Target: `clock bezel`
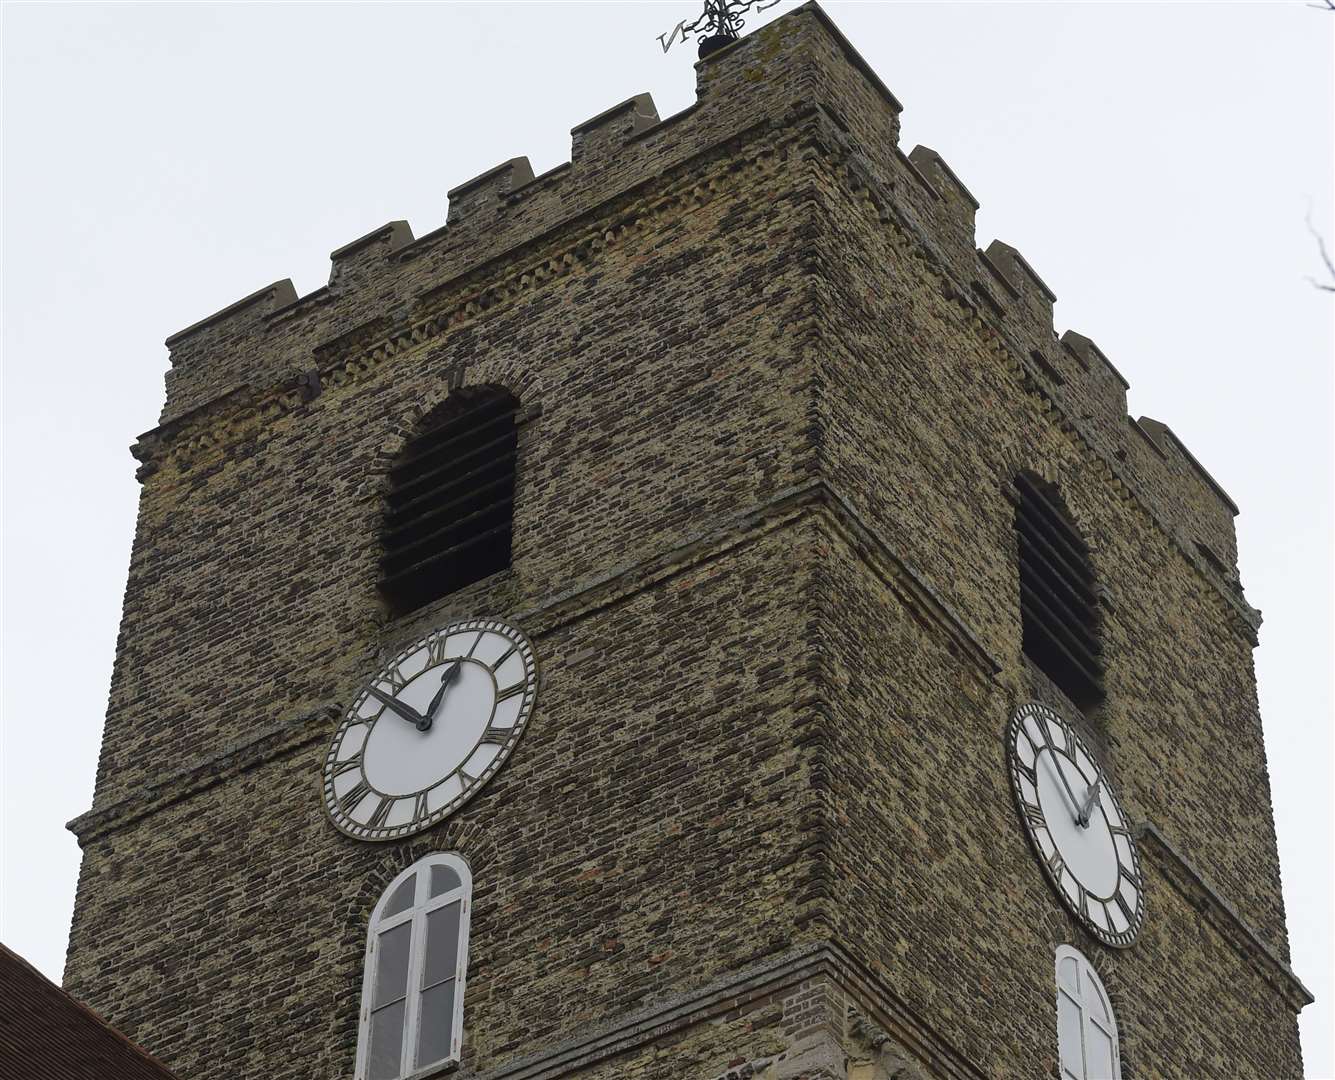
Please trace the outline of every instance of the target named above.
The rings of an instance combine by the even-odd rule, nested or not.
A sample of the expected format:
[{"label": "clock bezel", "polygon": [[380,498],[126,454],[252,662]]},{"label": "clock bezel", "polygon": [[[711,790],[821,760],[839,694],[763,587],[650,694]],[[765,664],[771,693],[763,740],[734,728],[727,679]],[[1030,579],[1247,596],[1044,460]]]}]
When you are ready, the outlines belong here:
[{"label": "clock bezel", "polygon": [[[1040,702],[1027,702],[1018,707],[1008,723],[1005,737],[1008,773],[1015,807],[1029,846],[1049,885],[1083,928],[1103,944],[1120,949],[1129,948],[1136,942],[1144,925],[1146,905],[1144,879],[1139,850],[1132,832],[1129,818],[1104,767],[1082,737],[1074,724],[1052,707]],[[1131,866],[1129,871],[1115,842],[1114,849],[1118,865],[1118,885],[1124,876],[1129,879],[1136,892],[1136,908],[1125,931],[1116,931],[1101,927],[1091,919],[1063,885],[1044,852],[1036,831],[1041,826],[1051,838],[1051,827],[1033,824],[1025,808],[1033,806],[1025,799],[1021,785],[1022,765],[1017,748],[1024,722],[1034,716],[1041,723],[1053,722],[1064,731],[1068,747],[1073,742],[1092,766],[1101,785],[1099,810],[1107,816],[1101,805],[1104,798],[1111,800],[1121,821],[1130,855]],[[1089,891],[1074,873],[1068,870],[1079,887],[1081,898]],[[1040,751],[1035,747],[1035,761]]]},{"label": "clock bezel", "polygon": [[[331,823],[341,834],[357,840],[383,842],[405,839],[430,829],[455,813],[484,787],[508,760],[525,730],[535,704],[539,685],[539,671],[532,644],[524,633],[512,624],[493,618],[457,619],[415,640],[387,661],[362,683],[335,731],[323,759],[321,773],[322,804]],[[369,694],[368,687],[384,680],[384,675],[435,641],[473,632],[497,634],[513,642],[524,666],[522,699],[510,735],[482,771],[451,800],[435,810],[401,825],[375,826],[361,824],[344,811],[335,790],[336,775],[333,771],[345,733],[353,724],[366,723],[367,719],[358,715]],[[362,769],[362,778],[370,790],[391,799],[419,798],[460,772],[483,739],[479,738],[472,751],[452,770],[417,792],[391,795],[371,786]],[[385,717],[386,706],[371,720],[371,729]],[[423,668],[414,678],[443,666],[443,662]]]}]

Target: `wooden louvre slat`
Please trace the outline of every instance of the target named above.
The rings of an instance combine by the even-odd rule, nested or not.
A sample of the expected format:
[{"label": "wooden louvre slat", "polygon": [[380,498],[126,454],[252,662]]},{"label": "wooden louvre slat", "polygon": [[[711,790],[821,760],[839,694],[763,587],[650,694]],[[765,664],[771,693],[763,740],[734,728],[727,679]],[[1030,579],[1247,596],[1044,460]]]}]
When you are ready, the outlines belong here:
[{"label": "wooden louvre slat", "polygon": [[1101,700],[1103,671],[1097,629],[1097,596],[1087,548],[1054,493],[1047,492],[1030,478],[1020,476],[1015,484],[1020,497],[1015,520],[1019,550],[1019,580],[1024,653],[1082,708]]},{"label": "wooden louvre slat", "polygon": [[502,512],[508,519],[513,496],[507,491],[503,497],[494,499],[464,514],[438,518],[444,523],[421,536],[386,553],[381,560],[382,567],[396,569],[404,564],[404,560],[414,561],[419,558],[421,551],[453,546],[459,536],[466,536],[480,528],[490,528],[492,517]]},{"label": "wooden louvre slat", "polygon": [[517,440],[515,425],[517,402],[507,393],[491,388],[479,391],[470,388],[459,392],[447,417],[415,437],[389,472],[389,489],[384,502],[380,590],[397,613],[404,613],[507,567],[510,561]]},{"label": "wooden louvre slat", "polygon": [[387,519],[400,519],[411,514],[415,506],[452,486],[500,467],[512,468],[512,461],[517,445],[514,432],[510,431],[478,448],[464,453],[459,458],[447,458],[445,464],[424,474],[405,485],[392,487],[385,501]]},{"label": "wooden louvre slat", "polygon": [[1019,536],[1020,545],[1021,579],[1043,580],[1050,585],[1059,585],[1061,589],[1056,598],[1065,616],[1074,621],[1082,621],[1082,614],[1094,601],[1093,591],[1080,588],[1068,578],[1061,575],[1059,570],[1044,557],[1041,545],[1035,543],[1032,537],[1021,532]]},{"label": "wooden louvre slat", "polygon": [[[440,439],[436,445],[414,453],[412,460],[396,464],[391,473],[391,483],[395,494],[410,488],[461,458],[475,454],[491,444],[513,437],[513,425],[514,411],[510,410],[498,416],[486,418],[476,426],[451,438]],[[419,445],[415,439],[412,449]]]},{"label": "wooden louvre slat", "polygon": [[511,523],[507,522],[471,536],[466,539],[446,549],[437,552],[382,579],[382,589],[400,589],[403,585],[435,567],[448,565],[462,554],[487,542],[509,537]]},{"label": "wooden louvre slat", "polygon": [[1086,568],[1088,555],[1086,550],[1075,547],[1068,529],[1037,511],[1031,506],[1022,506],[1020,513],[1026,520],[1028,527],[1025,532],[1046,549],[1055,569],[1074,583],[1084,586],[1086,592],[1092,596],[1092,579]]},{"label": "wooden louvre slat", "polygon": [[1085,584],[1092,584],[1093,576],[1088,564],[1088,550],[1079,539],[1072,524],[1045,498],[1030,488],[1032,495],[1021,502],[1019,512],[1032,525],[1032,529],[1048,541],[1061,564],[1072,577]]},{"label": "wooden louvre slat", "polygon": [[446,421],[436,425],[415,436],[404,454],[394,465],[394,472],[411,466],[423,457],[435,452],[454,438],[463,437],[483,426],[484,421],[502,413],[514,414],[516,407],[512,400],[502,399],[486,399],[453,415]]},{"label": "wooden louvre slat", "polygon": [[1021,580],[1022,612],[1030,617],[1033,624],[1045,634],[1071,662],[1078,666],[1083,674],[1092,681],[1098,682],[1099,661],[1092,637],[1082,632],[1082,628],[1063,619],[1048,606],[1037,588]]}]

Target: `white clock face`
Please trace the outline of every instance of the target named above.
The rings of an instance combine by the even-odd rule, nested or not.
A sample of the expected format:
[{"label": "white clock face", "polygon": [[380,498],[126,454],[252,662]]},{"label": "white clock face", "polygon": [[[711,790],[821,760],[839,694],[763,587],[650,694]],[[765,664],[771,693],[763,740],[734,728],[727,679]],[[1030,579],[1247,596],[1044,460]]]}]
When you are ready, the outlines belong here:
[{"label": "white clock face", "polygon": [[520,631],[499,621],[478,619],[452,623],[405,649],[364,685],[346,713],[326,755],[323,782],[325,806],[335,826],[347,835],[370,841],[404,837],[438,823],[468,800],[503,765],[522,733],[536,698],[537,678],[531,645]]},{"label": "white clock face", "polygon": [[1013,792],[1030,842],[1049,880],[1069,908],[1093,934],[1109,946],[1128,947],[1138,935],[1144,919],[1143,883],[1138,854],[1125,814],[1105,774],[1071,725],[1050,708],[1034,703],[1020,706],[1008,727],[1007,744]]}]

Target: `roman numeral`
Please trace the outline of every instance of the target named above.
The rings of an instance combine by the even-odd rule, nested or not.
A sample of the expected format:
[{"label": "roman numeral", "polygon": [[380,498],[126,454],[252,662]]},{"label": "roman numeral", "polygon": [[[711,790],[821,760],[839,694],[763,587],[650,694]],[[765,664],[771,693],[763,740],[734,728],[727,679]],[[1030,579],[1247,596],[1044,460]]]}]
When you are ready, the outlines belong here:
[{"label": "roman numeral", "polygon": [[1076,761],[1077,746],[1076,741],[1076,736],[1073,728],[1068,727],[1063,730],[1064,737],[1065,751],[1067,755],[1073,762]]},{"label": "roman numeral", "polygon": [[336,762],[332,768],[332,778],[337,778],[354,769],[359,769],[361,765],[362,761],[360,753],[350,758],[342,761]]},{"label": "roman numeral", "polygon": [[1032,786],[1037,787],[1037,778],[1036,769],[1026,765],[1021,761],[1017,759],[1015,763],[1017,768],[1020,773]]},{"label": "roman numeral", "polygon": [[406,686],[408,681],[404,676],[396,665],[380,677],[378,681],[385,682],[390,686],[393,693],[395,694]]},{"label": "roman numeral", "polygon": [[473,784],[477,781],[477,777],[469,773],[466,769],[461,766],[458,771],[458,773],[464,786],[467,787]]},{"label": "roman numeral", "polygon": [[434,666],[444,662],[447,658],[445,652],[446,634],[429,640],[427,648],[428,654],[428,658],[427,662],[428,666]]},{"label": "roman numeral", "polygon": [[1082,886],[1077,885],[1078,891],[1078,909],[1081,916],[1087,920],[1091,921],[1089,909],[1089,899],[1088,895]]},{"label": "roman numeral", "polygon": [[427,793],[421,793],[416,798],[413,815],[414,819],[419,821],[424,819],[428,816]]},{"label": "roman numeral", "polygon": [[1114,898],[1118,906],[1129,923],[1134,923],[1134,914],[1132,910],[1119,889]]},{"label": "roman numeral", "polygon": [[1026,802],[1022,802],[1023,814],[1027,822],[1031,827],[1040,828],[1046,828],[1046,822],[1041,808]]},{"label": "roman numeral", "polygon": [[396,800],[388,797],[382,799],[366,823],[368,828],[379,828],[383,826],[386,819]]},{"label": "roman numeral", "polygon": [[340,798],[340,807],[344,813],[350,815],[356,807],[371,790],[369,784],[363,779]]},{"label": "roman numeral", "polygon": [[498,703],[523,692],[525,688],[526,683],[522,681],[498,692],[496,700]]},{"label": "roman numeral", "polygon": [[507,728],[492,726],[486,729],[481,738],[481,743],[489,743],[497,745],[503,745],[506,743],[513,732],[513,728]]},{"label": "roman numeral", "polygon": [[510,648],[503,653],[491,666],[491,669],[494,673],[517,649],[517,645],[512,644]]},{"label": "roman numeral", "polygon": [[1060,880],[1061,874],[1064,869],[1064,861],[1059,850],[1054,849],[1052,854],[1047,860],[1047,865],[1055,880]]}]

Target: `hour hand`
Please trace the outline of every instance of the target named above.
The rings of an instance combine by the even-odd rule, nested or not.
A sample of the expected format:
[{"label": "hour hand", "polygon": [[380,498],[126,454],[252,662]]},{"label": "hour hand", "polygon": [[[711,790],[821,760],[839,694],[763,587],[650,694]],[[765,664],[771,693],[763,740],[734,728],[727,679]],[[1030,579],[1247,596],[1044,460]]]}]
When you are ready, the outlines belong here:
[{"label": "hour hand", "polygon": [[1093,807],[1099,801],[1102,778],[1095,780],[1094,785],[1090,788],[1083,806],[1077,819],[1077,823],[1082,827],[1088,827]]},{"label": "hour hand", "polygon": [[462,660],[456,659],[450,667],[442,674],[440,685],[428,706],[426,716],[433,719],[448,686],[458,673]]},{"label": "hour hand", "polygon": [[424,716],[405,703],[390,695],[385,693],[372,684],[367,687],[368,693],[402,718],[412,723],[421,731],[425,731],[432,725],[429,716]]}]

